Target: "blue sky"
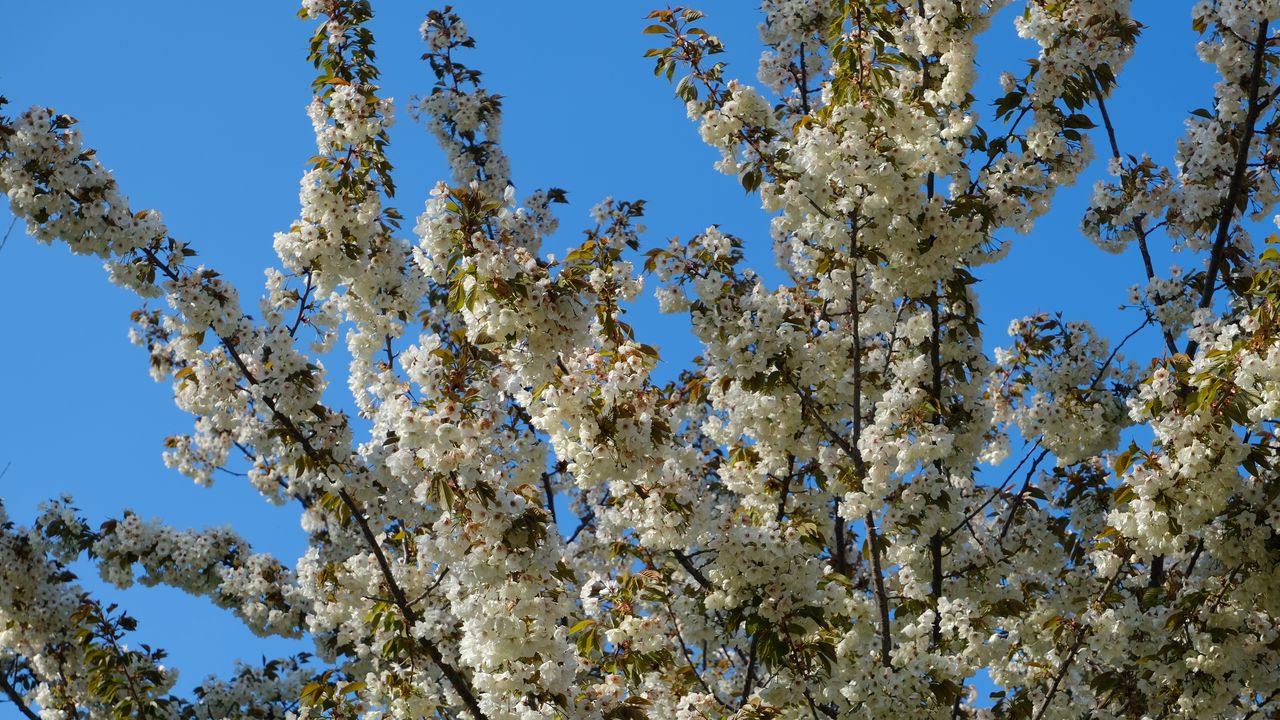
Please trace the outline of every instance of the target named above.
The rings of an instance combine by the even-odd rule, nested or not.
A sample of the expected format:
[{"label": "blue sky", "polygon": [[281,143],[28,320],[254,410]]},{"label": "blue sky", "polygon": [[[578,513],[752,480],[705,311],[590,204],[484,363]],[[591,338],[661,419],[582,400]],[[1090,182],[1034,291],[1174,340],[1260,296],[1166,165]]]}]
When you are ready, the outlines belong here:
[{"label": "blue sky", "polygon": [[[253,308],[272,253],[272,233],[288,228],[298,212],[297,183],[314,148],[306,107],[313,70],[305,58],[311,25],[297,20],[291,2],[225,3],[212,15],[204,5],[143,0],[122,4],[78,1],[8,3],[5,42],[0,45],[0,93],[10,98],[12,112],[37,103],[71,114],[137,208],[159,208],[172,231],[240,287],[246,307]],[[0,298],[6,342],[0,357],[0,468],[0,494],[12,518],[27,523],[41,500],[67,492],[95,522],[128,509],[184,527],[232,524],[256,546],[290,562],[304,547],[295,509],[269,507],[241,478],[224,476],[210,489],[197,487],[161,463],[164,437],[189,431],[191,420],[173,407],[170,386],[150,381],[145,353],[128,343],[129,314],[141,303],[108,283],[97,262],[30,242],[19,225],[0,252]],[[561,210],[562,230],[545,248],[558,254],[588,225],[587,210],[605,196],[648,200],[646,249],[717,224],[744,238],[757,268],[771,264],[767,217],[737,183],[710,168],[718,154],[702,145],[668,83],[654,78],[643,52],[659,39],[640,34],[650,4],[633,0],[527,3],[454,0],[480,46],[465,62],[484,71],[489,89],[505,97],[504,141],[521,194],[549,185],[568,189],[571,205]],[[988,348],[1004,344],[1007,321],[1042,309],[1092,321],[1104,334],[1119,338],[1141,322],[1137,315],[1116,310],[1142,275],[1137,253],[1113,257],[1093,247],[1076,230],[1102,160],[1077,187],[1060,193],[1054,211],[1015,244],[1004,263],[978,272]],[[1110,105],[1122,150],[1169,163],[1187,111],[1212,104],[1214,74],[1195,59],[1189,0],[1136,0],[1135,16],[1148,27]],[[226,673],[233,662],[306,649],[304,644],[257,640],[226,613],[171,589],[104,589],[89,570],[84,582],[106,599],[118,600],[140,619],[139,639],[167,648],[186,689],[209,673]],[[417,31],[428,5],[376,1],[374,24],[386,95],[403,102],[431,87]],[[393,202],[409,219],[417,215],[430,187],[449,172],[428,135],[401,110],[390,150],[400,195]],[[742,0],[713,0],[696,5],[709,13],[704,25],[728,44],[729,76],[754,81],[758,16]],[[638,337],[663,349],[671,373],[698,352],[682,318],[658,315],[648,297],[632,314]],[[982,44],[979,93],[991,98],[1001,69],[1020,71],[1035,49],[1015,36],[1008,11]],[[1132,356],[1142,359],[1160,351],[1155,333],[1131,342]],[[10,225],[7,208],[0,208],[0,233]],[[1158,266],[1168,265],[1167,254],[1156,248]]]}]

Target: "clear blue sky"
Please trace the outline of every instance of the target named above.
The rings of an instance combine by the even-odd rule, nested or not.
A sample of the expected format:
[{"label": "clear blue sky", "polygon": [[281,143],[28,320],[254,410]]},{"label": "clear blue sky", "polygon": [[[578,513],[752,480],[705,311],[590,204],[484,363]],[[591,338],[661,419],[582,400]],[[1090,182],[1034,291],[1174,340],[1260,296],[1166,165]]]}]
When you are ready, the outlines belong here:
[{"label": "clear blue sky", "polygon": [[[157,1],[108,2],[7,2],[5,42],[0,43],[0,90],[15,111],[36,103],[79,117],[85,137],[130,196],[134,207],[160,209],[173,233],[199,249],[200,260],[236,281],[248,309],[255,307],[265,268],[273,262],[272,234],[288,227],[298,212],[297,182],[315,148],[305,111],[313,70],[305,58],[311,24],[296,20],[294,3],[240,1],[211,6]],[[29,241],[18,226],[0,253],[0,301],[5,339],[0,358],[0,467],[11,464],[0,482],[0,493],[12,518],[28,523],[40,501],[67,491],[95,522],[131,507],[144,517],[160,516],[179,527],[231,524],[256,545],[290,562],[304,549],[295,508],[271,508],[240,478],[222,476],[211,490],[195,486],[160,462],[164,436],[189,432],[191,419],[173,407],[169,385],[150,381],[145,352],[128,343],[129,314],[140,302],[108,284],[98,262]],[[746,239],[758,269],[771,264],[766,217],[736,183],[710,168],[718,154],[702,145],[667,83],[654,78],[642,52],[658,40],[639,33],[650,4],[634,0],[530,3],[454,0],[480,46],[465,61],[485,72],[489,89],[505,96],[504,142],[520,193],[547,186],[566,187],[572,204],[561,210],[562,230],[546,249],[559,253],[588,223],[587,210],[604,196],[648,200],[648,248],[673,235],[688,237],[715,222]],[[982,269],[980,292],[989,348],[1004,344],[1008,320],[1039,310],[1061,310],[1118,338],[1141,321],[1116,309],[1143,275],[1136,253],[1116,258],[1093,247],[1076,231],[1100,162],[1078,188],[1060,194],[1054,211],[995,268]],[[1169,162],[1188,110],[1212,104],[1214,75],[1194,57],[1189,0],[1136,0],[1135,16],[1148,27],[1110,105],[1123,150]],[[186,689],[208,674],[229,672],[233,660],[305,650],[305,644],[259,641],[224,612],[170,589],[105,589],[89,571],[84,582],[102,597],[119,601],[140,619],[139,639],[167,648]],[[432,86],[417,33],[427,4],[375,1],[375,30],[386,95],[402,102]],[[409,219],[419,214],[428,189],[448,171],[428,135],[401,111],[391,149],[400,194],[394,202]],[[731,76],[754,81],[758,17],[743,0],[713,0],[694,5],[709,12],[704,25],[727,42]],[[1011,11],[981,45],[980,92],[991,98],[1000,69],[1020,70],[1035,50],[1013,33]],[[662,348],[672,371],[697,353],[681,318],[657,315],[648,298],[632,316],[639,336]],[[1159,351],[1154,333],[1131,344],[1138,359]],[[11,223],[6,207],[0,207],[0,233]]]}]

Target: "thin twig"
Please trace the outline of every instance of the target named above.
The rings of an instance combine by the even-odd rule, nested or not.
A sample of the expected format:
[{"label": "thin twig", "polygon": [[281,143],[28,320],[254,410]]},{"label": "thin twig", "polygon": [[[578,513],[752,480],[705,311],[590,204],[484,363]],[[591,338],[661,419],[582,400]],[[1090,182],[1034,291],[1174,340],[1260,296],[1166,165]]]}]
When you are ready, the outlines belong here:
[{"label": "thin twig", "polygon": [[1029,459],[1042,442],[1042,438],[1038,438],[1036,441],[1019,462],[1008,474],[1005,479],[998,487],[994,488],[990,496],[967,515],[964,519],[945,534],[944,539],[948,538],[964,527],[995,500],[1011,481],[1013,477]]},{"label": "thin twig", "polygon": [[1015,517],[1023,502],[1023,498],[1029,489],[1031,481],[1039,465],[1050,452],[1046,447],[1028,469],[1022,486],[1010,503],[1009,512],[998,536],[998,543],[1002,546],[1011,527]]},{"label": "thin twig", "polygon": [[[1102,88],[1095,75],[1091,72],[1089,77],[1092,81],[1100,112],[1112,151],[1113,157],[1118,160],[1122,159],[1122,154],[1119,147],[1115,129],[1106,106]],[[1147,238],[1150,231],[1144,227],[1144,215],[1140,215],[1131,220],[1130,227],[1136,235],[1148,284],[1154,279],[1155,275],[1153,263],[1147,242]],[[1176,343],[1171,331],[1164,327],[1162,322],[1162,332],[1166,346],[1172,355],[1177,353]]]},{"label": "thin twig", "polygon": [[304,291],[299,298],[297,315],[293,324],[288,330],[290,337],[295,337],[298,330],[304,319],[304,313],[306,308],[309,303],[310,296],[313,289],[313,273],[309,268],[306,272],[306,282]]},{"label": "thin twig", "polygon": [[[1075,640],[1053,681],[1043,703],[1038,712],[1033,716],[1032,720],[1041,720],[1047,711],[1062,681],[1068,672],[1076,656],[1083,645],[1086,634],[1086,625],[1077,625]],[[1099,603],[1114,586],[1119,579],[1124,570],[1124,566],[1120,567],[1108,582],[1099,595]]]},{"label": "thin twig", "polygon": [[664,600],[665,607],[672,622],[672,626],[686,662],[687,666],[703,690],[717,702],[721,707],[727,706],[705,681],[699,672],[696,664],[693,660],[692,655],[683,637],[679,622],[672,606],[670,593],[666,593]]},{"label": "thin twig", "polygon": [[2,251],[8,240],[17,222],[18,217],[14,216],[5,233],[2,239],[0,237],[0,251]]},{"label": "thin twig", "polygon": [[580,519],[580,523],[578,526],[566,541],[566,545],[573,543],[578,537],[590,524],[595,518],[595,514],[592,510],[584,517]]}]

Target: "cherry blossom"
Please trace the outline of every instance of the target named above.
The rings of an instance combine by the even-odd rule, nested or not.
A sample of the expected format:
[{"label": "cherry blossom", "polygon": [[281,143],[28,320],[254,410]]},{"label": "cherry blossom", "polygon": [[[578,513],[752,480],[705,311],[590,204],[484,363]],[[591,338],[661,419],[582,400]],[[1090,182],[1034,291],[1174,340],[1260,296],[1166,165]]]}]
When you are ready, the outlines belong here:
[{"label": "cherry blossom", "polygon": [[[298,218],[274,237],[277,257],[251,316],[234,288],[150,209],[135,210],[69,116],[39,107],[0,116],[0,189],[33,238],[101,259],[110,280],[151,302],[134,315],[133,341],[147,351],[152,375],[194,419],[191,433],[167,439],[165,462],[200,484],[234,462],[268,501],[295,507],[310,544],[299,559],[257,553],[231,529],[181,530],[125,510],[95,528],[67,497],[49,502],[29,528],[0,517],[0,689],[31,718],[358,718],[595,719],[1271,717],[1280,694],[1280,494],[1275,443],[1280,400],[1280,250],[1273,235],[1259,247],[1249,229],[1276,210],[1280,3],[1203,0],[1191,12],[1201,58],[1221,75],[1166,168],[1121,144],[1106,109],[1142,29],[1125,0],[1030,1],[1012,23],[1036,55],[1026,67],[996,69],[1002,94],[991,109],[975,100],[977,47],[1007,1],[765,0],[759,86],[729,75],[713,20],[684,7],[650,13],[651,58],[726,173],[761,199],[783,283],[771,285],[746,263],[745,241],[714,225],[665,244],[644,237],[644,200],[601,199],[581,242],[560,259],[543,252],[565,192],[551,187],[517,199],[502,142],[502,100],[468,64],[476,41],[452,8],[430,11],[420,29],[434,86],[404,105],[443,146],[450,168],[405,230],[387,152],[397,105],[379,89],[368,0],[305,0],[317,78],[308,108],[318,151],[300,178]],[[1082,237],[1116,253],[1138,245],[1143,276],[1129,293],[1134,333],[1106,339],[1088,321],[1040,311],[1011,324],[1006,347],[985,354],[975,269],[999,261],[1096,156],[1112,158],[1082,221]],[[68,567],[84,559],[114,586],[169,584],[229,610],[256,634],[310,638],[315,652],[241,666],[181,697],[160,651],[130,642],[137,621],[85,591]],[[703,352],[671,383],[654,379],[660,352],[628,322],[627,307],[646,292],[689,320]],[[331,348],[344,339],[352,416],[330,404]],[[1162,336],[1165,353],[1139,363],[1123,347],[1140,331]],[[1182,264],[1157,268],[1149,248],[1164,241]]]}]

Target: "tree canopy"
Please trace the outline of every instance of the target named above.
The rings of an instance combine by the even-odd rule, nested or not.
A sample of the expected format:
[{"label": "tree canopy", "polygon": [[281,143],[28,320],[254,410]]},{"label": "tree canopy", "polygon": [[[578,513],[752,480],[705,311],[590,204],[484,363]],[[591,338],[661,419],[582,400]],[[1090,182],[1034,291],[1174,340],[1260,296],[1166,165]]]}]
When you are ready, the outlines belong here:
[{"label": "tree canopy", "polygon": [[[729,78],[713,20],[690,8],[655,9],[637,29],[653,39],[649,57],[729,176],[768,214],[777,283],[747,265],[748,242],[717,225],[660,245],[643,236],[644,200],[603,200],[579,243],[561,257],[543,251],[566,191],[551,186],[520,198],[500,136],[504,98],[486,86],[465,20],[449,6],[428,12],[420,30],[433,86],[404,107],[436,137],[451,166],[412,220],[401,214],[388,146],[397,109],[381,90],[368,0],[304,0],[299,16],[312,26],[314,156],[302,177],[297,219],[273,239],[277,261],[255,306],[153,210],[134,208],[70,116],[41,106],[0,114],[0,189],[32,238],[102,260],[111,281],[143,298],[131,336],[195,427],[166,441],[165,462],[200,484],[233,467],[268,501],[293,508],[307,535],[306,553],[285,563],[229,529],[187,530],[127,511],[98,524],[67,500],[52,500],[30,525],[0,517],[0,693],[27,718],[413,718],[655,720],[878,718],[1271,718],[1280,694],[1280,495],[1275,428],[1280,409],[1280,240],[1253,238],[1279,199],[1280,1],[1202,0],[1191,11],[1200,57],[1220,75],[1209,106],[1190,112],[1171,167],[1121,143],[1107,107],[1143,29],[1126,0],[763,0],[758,85]],[[1081,222],[1080,237],[1117,254],[1136,248],[1145,282],[1129,291],[1130,332],[1109,338],[1085,319],[1038,312],[1012,323],[1003,349],[985,353],[977,269],[999,262],[1098,154],[1111,160]],[[259,636],[307,637],[314,651],[248,665],[180,694],[162,651],[135,641],[136,619],[83,587],[70,566],[88,560],[108,584],[172,585],[227,610]],[[663,312],[686,316],[702,352],[671,381],[655,378],[661,343],[633,326],[627,310],[650,284]],[[1003,73],[994,107],[975,97],[976,54],[997,13],[1016,4],[1016,30],[1038,54]],[[1125,359],[1124,345],[1142,333],[1159,339],[1153,358]],[[330,368],[342,365],[350,400],[334,403]]]}]

